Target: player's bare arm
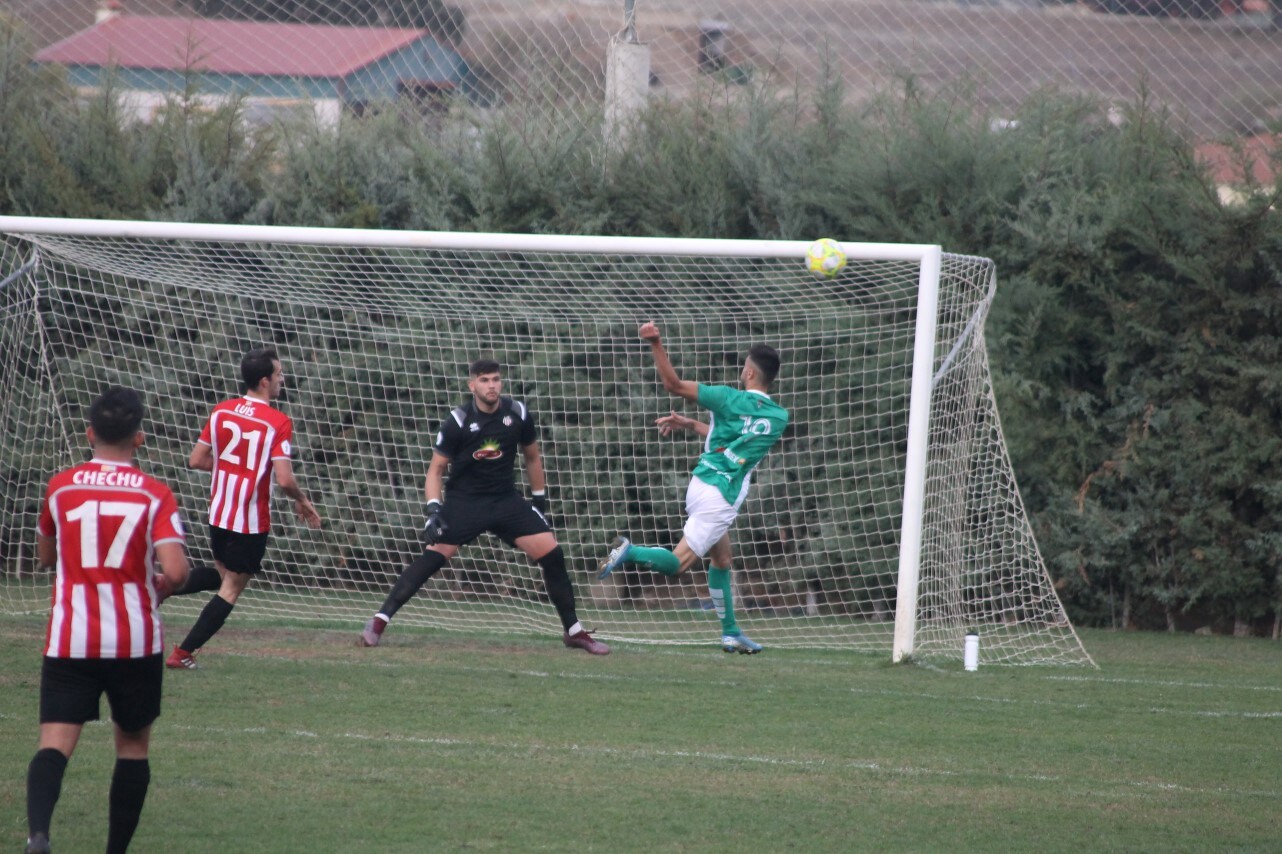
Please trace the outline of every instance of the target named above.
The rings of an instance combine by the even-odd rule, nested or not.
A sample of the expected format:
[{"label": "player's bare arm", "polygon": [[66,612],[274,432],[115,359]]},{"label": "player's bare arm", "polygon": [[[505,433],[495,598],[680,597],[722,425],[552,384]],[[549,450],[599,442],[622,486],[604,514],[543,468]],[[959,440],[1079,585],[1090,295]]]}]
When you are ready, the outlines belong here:
[{"label": "player's bare arm", "polygon": [[534,493],[544,492],[546,488],[546,478],[538,442],[534,442],[521,448],[524,459],[526,476],[530,490]]},{"label": "player's bare arm", "polygon": [[450,458],[438,452],[434,452],[427,473],[425,485],[425,499],[427,503],[443,501],[444,487],[444,478],[449,466]]},{"label": "player's bare arm", "polygon": [[440,517],[444,492],[444,480],[449,468],[450,457],[434,450],[425,480],[424,496],[427,503],[428,519],[423,532],[427,535],[430,529],[436,529],[428,539],[428,550],[437,552],[447,561],[458,552],[458,547],[450,544],[439,542],[440,535],[444,532],[445,526]]},{"label": "player's bare arm", "polygon": [[295,501],[295,510],[297,517],[311,528],[316,529],[321,528],[321,518],[312,503],[299,486],[293,473],[291,461],[287,459],[277,459],[272,461],[274,478],[279,489]]},{"label": "player's bare arm", "polygon": [[680,431],[689,430],[705,437],[709,434],[710,426],[706,423],[671,411],[669,415],[658,418],[655,423],[659,430],[661,436],[665,437]]},{"label": "player's bare arm", "polygon": [[189,458],[189,467],[196,470],[209,471],[213,471],[213,455],[211,446],[202,442],[198,442],[193,448]]},{"label": "player's bare arm", "polygon": [[42,535],[37,535],[37,555],[39,564],[41,569],[46,569],[55,566],[57,559],[56,538]]},{"label": "player's bare arm", "polygon": [[652,356],[664,388],[670,393],[691,401],[698,401],[698,384],[692,381],[683,380],[678,376],[662,343],[660,331],[652,320],[640,326],[639,336],[650,344]]},{"label": "player's bare arm", "polygon": [[164,542],[156,545],[155,554],[163,575],[173,589],[179,589],[185,584],[188,578],[190,569],[185,547],[181,542]]}]

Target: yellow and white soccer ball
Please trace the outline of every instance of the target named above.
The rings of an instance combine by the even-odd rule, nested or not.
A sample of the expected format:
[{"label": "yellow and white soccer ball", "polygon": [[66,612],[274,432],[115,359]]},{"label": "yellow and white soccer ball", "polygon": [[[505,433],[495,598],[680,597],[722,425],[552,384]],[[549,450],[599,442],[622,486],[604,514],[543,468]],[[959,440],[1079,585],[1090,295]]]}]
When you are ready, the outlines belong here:
[{"label": "yellow and white soccer ball", "polygon": [[844,251],[838,242],[830,238],[823,238],[813,242],[808,249],[806,257],[807,269],[818,278],[835,278],[846,265],[847,259]]}]

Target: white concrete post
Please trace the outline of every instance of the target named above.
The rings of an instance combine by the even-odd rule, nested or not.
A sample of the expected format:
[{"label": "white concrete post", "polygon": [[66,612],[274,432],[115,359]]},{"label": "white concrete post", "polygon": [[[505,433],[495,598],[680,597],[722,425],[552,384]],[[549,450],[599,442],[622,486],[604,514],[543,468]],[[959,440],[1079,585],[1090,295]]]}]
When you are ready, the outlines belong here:
[{"label": "white concrete post", "polygon": [[610,42],[607,55],[604,124],[605,139],[608,145],[615,146],[625,141],[647,101],[650,73],[650,49],[648,45],[613,37]]}]

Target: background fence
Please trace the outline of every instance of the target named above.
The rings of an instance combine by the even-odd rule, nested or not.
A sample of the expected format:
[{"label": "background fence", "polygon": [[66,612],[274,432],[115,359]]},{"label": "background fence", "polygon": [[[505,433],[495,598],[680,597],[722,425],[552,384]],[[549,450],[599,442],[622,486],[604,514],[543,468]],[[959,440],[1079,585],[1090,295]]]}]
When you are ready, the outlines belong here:
[{"label": "background fence", "polygon": [[[1043,87],[1098,97],[1106,103],[1128,103],[1143,95],[1161,101],[1199,139],[1258,133],[1279,117],[1282,36],[1268,0],[960,0],[951,3],[914,0],[366,0],[3,0],[0,9],[20,20],[40,62],[72,68],[82,83],[94,61],[117,63],[124,89],[240,91],[277,104],[300,98],[334,97],[362,110],[370,99],[353,94],[358,86],[441,113],[443,93],[487,111],[530,112],[593,125],[605,95],[607,46],[620,33],[649,50],[649,101],[725,91],[807,92],[825,80],[840,79],[846,99],[860,100],[897,77],[910,76],[931,87],[965,81],[997,117]],[[360,34],[374,26],[430,32],[434,63],[426,70],[391,61],[392,44],[372,49]],[[251,27],[221,37],[195,24],[161,33],[163,17],[284,23],[295,29]],[[324,47],[302,47],[323,28]],[[330,93],[312,85],[328,77],[337,82]],[[139,55],[141,43],[153,46],[150,60]],[[133,20],[133,35],[125,35],[124,20]]]}]

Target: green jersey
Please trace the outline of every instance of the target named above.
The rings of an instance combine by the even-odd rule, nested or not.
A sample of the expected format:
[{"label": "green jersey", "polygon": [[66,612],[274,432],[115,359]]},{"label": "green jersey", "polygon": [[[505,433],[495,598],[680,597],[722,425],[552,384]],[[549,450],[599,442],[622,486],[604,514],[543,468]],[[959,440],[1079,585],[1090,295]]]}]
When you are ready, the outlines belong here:
[{"label": "green jersey", "polygon": [[741,503],[750,484],[751,473],[781,436],[789,420],[789,413],[763,392],[742,390],[727,386],[712,386],[699,384],[697,400],[698,405],[710,411],[712,417],[704,451],[692,475],[717,488],[730,505],[737,508]]}]

